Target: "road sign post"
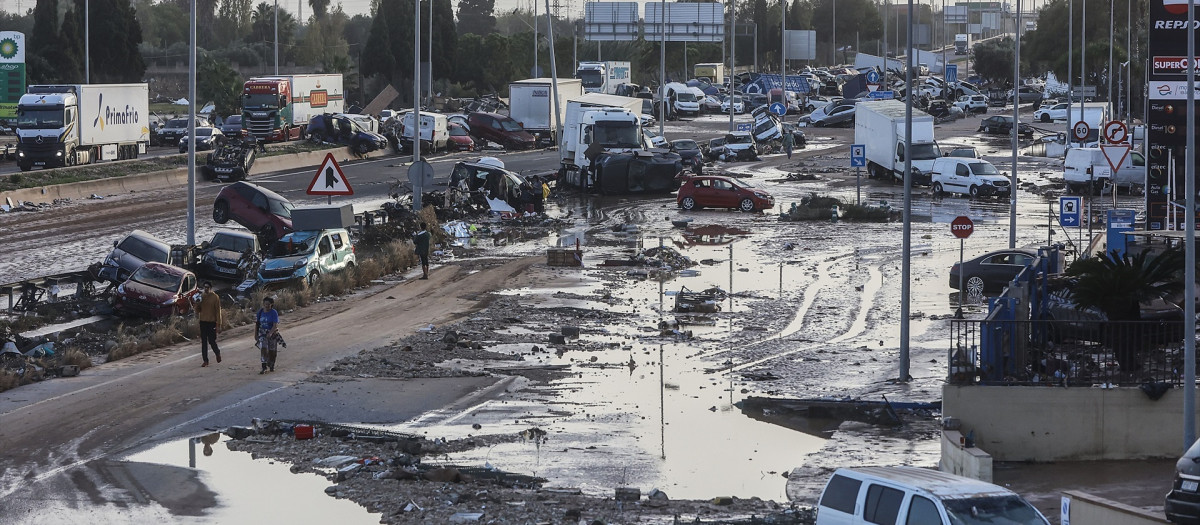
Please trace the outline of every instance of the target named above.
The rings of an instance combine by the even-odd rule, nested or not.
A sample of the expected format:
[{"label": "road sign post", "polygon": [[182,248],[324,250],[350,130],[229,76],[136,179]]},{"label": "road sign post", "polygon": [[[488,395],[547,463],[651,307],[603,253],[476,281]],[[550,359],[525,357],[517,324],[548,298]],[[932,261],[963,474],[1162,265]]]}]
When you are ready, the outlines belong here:
[{"label": "road sign post", "polygon": [[1123,122],[1114,120],[1104,124],[1103,131],[1106,141],[1110,144],[1120,144],[1125,143],[1128,139],[1128,129]]},{"label": "road sign post", "polygon": [[786,115],[787,107],[784,103],[780,102],[774,102],[769,105],[769,110],[771,113],[781,117]]},{"label": "road sign post", "polygon": [[973,233],[973,222],[968,216],[957,216],[951,223],[951,233],[960,240],[959,284],[958,305],[955,316],[959,319],[963,319],[962,306],[966,295],[965,284],[965,269],[964,265],[965,247],[965,239]]},{"label": "road sign post", "polygon": [[865,145],[861,144],[852,144],[850,151],[850,165],[856,168],[856,204],[861,206],[861,167],[866,166],[865,151]]},{"label": "road sign post", "polygon": [[1080,214],[1081,204],[1081,197],[1075,196],[1062,196],[1059,200],[1059,221],[1061,226],[1066,227],[1075,227],[1077,228],[1081,226]]}]

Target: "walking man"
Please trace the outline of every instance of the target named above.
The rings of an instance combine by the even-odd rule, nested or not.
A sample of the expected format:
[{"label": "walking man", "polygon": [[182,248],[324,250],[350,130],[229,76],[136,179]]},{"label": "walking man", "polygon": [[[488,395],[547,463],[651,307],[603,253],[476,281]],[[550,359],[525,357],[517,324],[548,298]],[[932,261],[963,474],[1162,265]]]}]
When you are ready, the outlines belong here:
[{"label": "walking man", "polygon": [[792,156],[792,152],[794,145],[794,138],[792,132],[786,129],[783,133],[783,147],[789,160]]},{"label": "walking man", "polygon": [[423,222],[420,225],[421,230],[412,236],[415,248],[415,254],[419,257],[422,268],[423,276],[419,279],[428,279],[429,263],[429,254],[431,234],[427,230],[427,224]]},{"label": "walking man", "polygon": [[274,309],[272,297],[263,298],[262,307],[256,314],[256,345],[260,350],[261,370],[258,374],[264,374],[269,370],[274,371],[277,354],[278,336],[277,338],[279,318],[278,312]]},{"label": "walking man", "polygon": [[201,367],[209,367],[208,348],[211,345],[217,363],[221,363],[221,355],[216,338],[223,323],[223,318],[219,296],[212,289],[211,281],[204,281],[199,300],[195,302],[195,308],[199,325],[203,361]]}]

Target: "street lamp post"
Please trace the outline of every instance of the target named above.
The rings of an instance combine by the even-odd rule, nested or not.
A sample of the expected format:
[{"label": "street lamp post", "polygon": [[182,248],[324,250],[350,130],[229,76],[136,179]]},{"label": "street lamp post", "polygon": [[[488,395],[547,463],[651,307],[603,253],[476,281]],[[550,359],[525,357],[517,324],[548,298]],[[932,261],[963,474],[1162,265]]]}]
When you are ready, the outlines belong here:
[{"label": "street lamp post", "polygon": [[274,13],[274,74],[279,76],[279,49],[278,26],[278,0],[275,0]]},{"label": "street lamp post", "polygon": [[[90,83],[90,0],[85,0],[85,83]],[[192,24],[194,24],[194,12],[195,8],[193,4],[193,19]]]},{"label": "street lamp post", "polygon": [[735,128],[734,120],[735,96],[736,58],[736,0],[730,0],[730,10],[731,26],[732,32],[730,36],[730,67],[729,86],[729,131],[733,132]]},{"label": "street lamp post", "polygon": [[666,28],[665,24],[666,18],[666,2],[663,0],[660,3],[661,8],[660,17],[660,79],[660,106],[659,137],[665,136],[665,123],[667,116],[667,111],[669,102],[666,93],[665,64],[666,40]]},{"label": "street lamp post", "polygon": [[1021,0],[1016,0],[1016,36],[1014,56],[1013,120],[1012,133],[1012,168],[1010,178],[1009,194],[1010,198],[1009,245],[1010,250],[1015,249],[1016,241],[1016,207],[1017,193],[1016,189],[1018,164],[1017,163],[1020,130],[1018,118],[1020,80],[1020,66],[1019,62],[1020,56],[1021,26]]}]

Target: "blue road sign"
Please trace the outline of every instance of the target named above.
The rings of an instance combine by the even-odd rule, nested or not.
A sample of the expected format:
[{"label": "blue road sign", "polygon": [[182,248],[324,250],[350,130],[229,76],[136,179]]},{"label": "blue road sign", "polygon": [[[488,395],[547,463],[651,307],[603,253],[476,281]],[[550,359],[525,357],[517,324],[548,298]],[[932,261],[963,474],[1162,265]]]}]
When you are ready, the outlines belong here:
[{"label": "blue road sign", "polygon": [[876,99],[894,99],[895,95],[893,91],[874,91],[869,93],[869,98]]},{"label": "blue road sign", "polygon": [[1080,214],[1081,206],[1081,197],[1075,196],[1062,196],[1059,200],[1059,217],[1060,225],[1064,227],[1081,227],[1081,218]]},{"label": "blue road sign", "polygon": [[743,132],[750,132],[752,129],[752,123],[736,123],[736,131]]},{"label": "blue road sign", "polygon": [[787,108],[783,103],[779,102],[772,102],[769,107],[769,111],[773,114],[777,115],[782,116],[786,114]]},{"label": "blue road sign", "polygon": [[957,82],[957,65],[945,65],[945,81],[949,83]]},{"label": "blue road sign", "polygon": [[870,84],[878,84],[880,80],[880,77],[878,72],[874,70],[871,70],[866,73],[866,82]]},{"label": "blue road sign", "polygon": [[861,144],[852,144],[850,148],[850,167],[866,167],[865,150],[865,145]]}]

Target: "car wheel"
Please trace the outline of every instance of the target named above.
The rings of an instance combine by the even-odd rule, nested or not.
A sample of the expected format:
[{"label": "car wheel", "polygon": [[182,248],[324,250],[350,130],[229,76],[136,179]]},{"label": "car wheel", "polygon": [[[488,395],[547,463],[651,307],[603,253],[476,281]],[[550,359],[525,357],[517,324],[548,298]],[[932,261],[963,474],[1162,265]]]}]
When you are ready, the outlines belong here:
[{"label": "car wheel", "polygon": [[311,272],[313,273],[308,274],[307,283],[310,288],[315,288],[320,281],[321,273],[316,271]]},{"label": "car wheel", "polygon": [[354,151],[360,155],[364,155],[370,151],[369,145],[365,141],[361,141],[354,146]]},{"label": "car wheel", "polygon": [[324,142],[324,137],[322,131],[313,131],[308,137],[311,142]]},{"label": "car wheel", "polygon": [[944,193],[942,184],[939,181],[938,183],[934,183],[933,187],[933,191],[936,195],[940,195]]},{"label": "car wheel", "polygon": [[754,203],[752,199],[748,198],[743,198],[740,202],[739,209],[744,212],[751,212],[756,211]]},{"label": "car wheel", "polygon": [[1041,117],[1040,121],[1044,123],[1048,123],[1051,122],[1051,117],[1047,114],[1043,114]]},{"label": "car wheel", "polygon": [[696,203],[693,197],[684,197],[679,204],[681,208],[687,211],[691,211],[697,209]]},{"label": "car wheel", "polygon": [[969,190],[969,194],[971,198],[978,198],[980,195],[980,191],[978,186],[972,185]]},{"label": "car wheel", "polygon": [[230,219],[229,206],[227,201],[223,200],[219,200],[214,204],[213,215],[213,221],[219,224],[225,224]]},{"label": "car wheel", "polygon": [[973,275],[966,278],[965,285],[968,296],[973,296],[977,297],[983,295],[985,288],[983,277]]}]

